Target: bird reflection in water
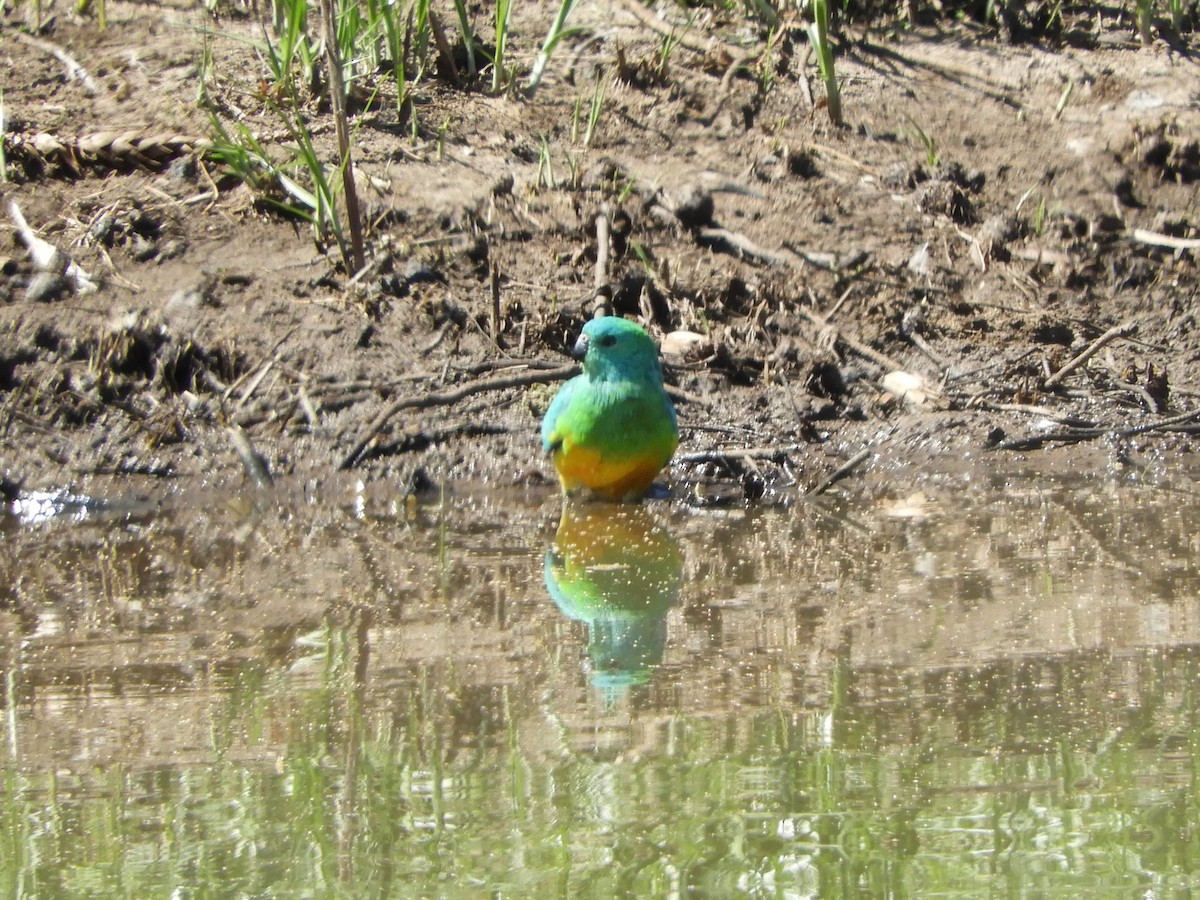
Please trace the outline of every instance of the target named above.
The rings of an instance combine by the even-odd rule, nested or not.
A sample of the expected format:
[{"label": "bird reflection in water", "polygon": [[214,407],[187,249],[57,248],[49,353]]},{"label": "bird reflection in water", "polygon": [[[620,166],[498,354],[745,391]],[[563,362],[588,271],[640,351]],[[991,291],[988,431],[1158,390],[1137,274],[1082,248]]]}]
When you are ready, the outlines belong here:
[{"label": "bird reflection in water", "polygon": [[552,599],[568,618],[587,624],[592,684],[612,703],[632,686],[649,681],[653,667],[662,661],[667,635],[666,615],[679,598],[682,581],[682,553],[679,545],[644,507],[603,503],[566,503],[552,548],[546,552],[544,567],[545,582]]}]

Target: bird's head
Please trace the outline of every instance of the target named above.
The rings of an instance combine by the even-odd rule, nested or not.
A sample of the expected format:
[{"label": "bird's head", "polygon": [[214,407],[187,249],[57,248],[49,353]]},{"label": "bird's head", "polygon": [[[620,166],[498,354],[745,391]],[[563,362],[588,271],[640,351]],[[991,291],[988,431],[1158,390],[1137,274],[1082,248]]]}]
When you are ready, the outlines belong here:
[{"label": "bird's head", "polygon": [[582,361],[585,372],[593,379],[629,378],[648,373],[661,375],[657,347],[645,330],[633,322],[616,316],[607,316],[587,322],[571,353]]}]

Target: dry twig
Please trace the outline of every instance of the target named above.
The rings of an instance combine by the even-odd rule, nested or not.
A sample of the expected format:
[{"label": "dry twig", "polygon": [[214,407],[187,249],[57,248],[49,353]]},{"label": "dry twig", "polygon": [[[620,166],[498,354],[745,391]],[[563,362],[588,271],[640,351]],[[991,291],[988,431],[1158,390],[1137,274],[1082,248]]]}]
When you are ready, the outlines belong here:
[{"label": "dry twig", "polygon": [[767,446],[762,447],[721,449],[698,451],[680,455],[675,458],[677,462],[692,464],[710,462],[728,463],[735,460],[776,459],[805,449],[803,445],[786,445],[777,447]]},{"label": "dry twig", "polygon": [[854,469],[870,457],[873,449],[868,447],[863,449],[840,466],[825,479],[808,492],[809,496],[816,496],[825,492],[837,482],[849,475]]},{"label": "dry twig", "polygon": [[750,239],[742,234],[718,227],[700,228],[696,234],[700,240],[709,245],[718,245],[727,247],[734,251],[741,256],[760,260],[771,265],[788,265],[792,261],[785,255],[761,248]]},{"label": "dry twig", "polygon": [[1096,339],[1087,347],[1046,379],[1043,385],[1046,389],[1050,389],[1061,383],[1067,376],[1085,363],[1107,344],[1118,338],[1127,336],[1136,332],[1138,326],[1134,323],[1126,323],[1110,329]]},{"label": "dry twig", "polygon": [[1200,249],[1200,239],[1191,239],[1179,238],[1143,229],[1134,229],[1130,236],[1136,242],[1176,250],[1187,250]]},{"label": "dry twig", "polygon": [[405,409],[421,409],[455,404],[466,398],[479,393],[565,380],[578,372],[578,366],[571,365],[548,370],[544,369],[490,379],[472,382],[446,391],[426,393],[419,396],[403,398],[393,403],[377,415],[360,438],[338,466],[339,470],[348,470],[357,463],[368,446],[382,430],[394,415]]},{"label": "dry twig", "polygon": [[257,487],[264,489],[273,487],[273,480],[267,463],[240,426],[229,427],[228,432],[235,451],[243,465],[245,471]]},{"label": "dry twig", "polygon": [[1153,432],[1184,430],[1180,427],[1200,421],[1200,410],[1194,410],[1153,423],[1127,428],[1106,427],[1080,428],[1029,435],[1000,442],[989,448],[995,450],[1023,450],[1038,449],[1048,443],[1076,443],[1107,436],[1127,438]]}]

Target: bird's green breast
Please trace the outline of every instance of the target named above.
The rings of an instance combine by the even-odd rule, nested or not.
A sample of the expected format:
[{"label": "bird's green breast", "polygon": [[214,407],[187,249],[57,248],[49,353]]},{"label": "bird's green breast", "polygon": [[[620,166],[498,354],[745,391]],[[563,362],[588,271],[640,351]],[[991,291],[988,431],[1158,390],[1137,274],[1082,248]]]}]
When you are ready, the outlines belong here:
[{"label": "bird's green breast", "polygon": [[553,459],[565,492],[572,494],[584,489],[597,496],[612,500],[629,499],[643,494],[670,459],[678,443],[677,427],[673,409],[661,387],[637,388],[627,385],[616,388],[604,388],[586,384],[573,390],[570,400],[552,428]]},{"label": "bird's green breast", "polygon": [[670,402],[661,387],[625,381],[611,384],[586,383],[578,389],[560,420],[556,429],[567,443],[588,448],[606,457],[625,458],[659,452],[669,457],[678,442],[677,426]]}]

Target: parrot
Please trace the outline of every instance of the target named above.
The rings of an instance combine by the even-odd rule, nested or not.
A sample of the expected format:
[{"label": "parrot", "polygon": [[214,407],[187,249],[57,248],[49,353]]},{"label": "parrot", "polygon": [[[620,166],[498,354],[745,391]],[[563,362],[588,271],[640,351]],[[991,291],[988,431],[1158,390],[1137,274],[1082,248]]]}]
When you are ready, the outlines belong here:
[{"label": "parrot", "polygon": [[617,316],[606,316],[588,321],[571,353],[582,360],[584,372],[568,381],[554,397],[542,421],[541,436],[543,449],[552,457],[564,494],[617,502],[639,501],[671,459],[679,443],[678,419],[673,405],[664,388],[657,347],[645,330],[635,323]]}]

